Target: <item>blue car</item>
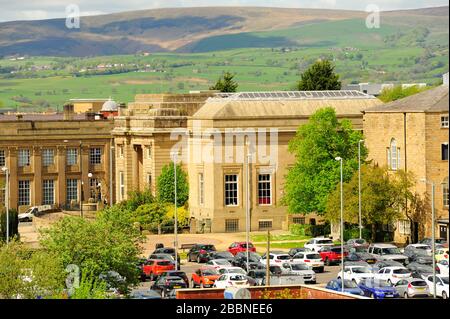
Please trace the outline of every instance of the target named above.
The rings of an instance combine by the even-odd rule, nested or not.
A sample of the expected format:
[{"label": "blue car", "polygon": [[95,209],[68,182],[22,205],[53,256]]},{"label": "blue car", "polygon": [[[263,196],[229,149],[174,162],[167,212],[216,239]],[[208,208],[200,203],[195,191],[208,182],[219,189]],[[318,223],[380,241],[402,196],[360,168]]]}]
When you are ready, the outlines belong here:
[{"label": "blue car", "polygon": [[[344,292],[356,295],[363,296],[364,292],[360,289],[356,283],[350,280],[344,280]],[[328,289],[340,292],[342,292],[342,280],[335,279],[328,282],[325,288]]]},{"label": "blue car", "polygon": [[361,280],[359,286],[363,292],[365,297],[366,296],[376,299],[396,298],[400,297],[395,287],[391,286],[387,281],[374,279],[370,279]]}]

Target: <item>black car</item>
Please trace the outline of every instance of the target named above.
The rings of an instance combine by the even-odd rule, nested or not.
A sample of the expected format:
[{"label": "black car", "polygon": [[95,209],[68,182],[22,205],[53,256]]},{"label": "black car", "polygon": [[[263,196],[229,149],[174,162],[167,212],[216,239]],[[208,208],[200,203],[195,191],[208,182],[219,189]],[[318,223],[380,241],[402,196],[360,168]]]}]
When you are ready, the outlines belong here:
[{"label": "black car", "polygon": [[355,251],[348,254],[345,258],[346,261],[357,262],[361,262],[359,261],[365,262],[368,264],[375,264],[376,262],[377,261],[375,256],[366,252],[359,252]]},{"label": "black car", "polygon": [[[418,242],[421,244],[424,244],[430,246],[431,248],[432,242],[432,238],[425,238]],[[448,241],[444,238],[436,238],[435,240],[435,244],[446,244],[447,242]]]},{"label": "black car", "polygon": [[234,257],[231,253],[227,251],[221,252],[211,251],[208,255],[209,260],[220,259],[224,259],[232,263]]},{"label": "black car", "polygon": [[431,265],[433,261],[432,257],[425,251],[419,250],[410,250],[406,251],[405,249],[405,255],[408,256],[409,263],[415,262],[418,263],[426,265]]},{"label": "black car", "polygon": [[262,285],[266,276],[266,271],[261,269],[253,269],[255,270],[250,270],[247,275],[255,280],[257,285]]},{"label": "black car", "polygon": [[311,250],[310,249],[301,247],[302,248],[291,248],[288,253],[291,257],[292,257],[298,253],[301,252],[311,252]]},{"label": "black car", "polygon": [[415,262],[411,262],[413,263],[409,263],[406,267],[411,271],[413,279],[414,278],[425,279],[428,275],[432,275],[433,273],[433,268],[427,265],[422,264]]},{"label": "black car", "polygon": [[378,273],[379,270],[385,267],[394,266],[399,267],[403,267],[405,266],[401,263],[393,260],[379,260],[379,261],[372,265],[372,269],[373,273]]},{"label": "black car", "polygon": [[188,286],[182,277],[176,276],[165,276],[163,277],[159,277],[157,281],[152,285],[152,290],[156,290],[161,292],[161,297],[164,298],[168,295],[170,291],[177,289],[184,288],[188,288]]},{"label": "black car", "polygon": [[[172,256],[175,260],[175,249],[173,248],[164,247],[162,248],[155,249],[155,251],[151,254],[168,254]],[[177,254],[178,260],[180,260],[180,256],[181,255]]]},{"label": "black car", "polygon": [[[148,259],[166,260],[168,260],[172,262],[175,266],[175,257],[170,254],[162,253],[159,253],[155,254],[151,254]],[[178,267],[176,268],[180,269],[180,265],[181,263],[179,258],[178,257],[177,263]]]},{"label": "black car", "polygon": [[173,270],[171,271],[167,271],[163,272],[160,274],[160,278],[163,277],[175,277],[173,276],[181,277],[185,282],[188,288],[189,286],[189,281],[188,277],[186,273],[182,271]]},{"label": "black car", "polygon": [[195,244],[189,251],[187,255],[188,260],[189,262],[193,262],[195,261],[199,263],[209,261],[209,254],[214,251],[216,251],[216,249],[214,245],[208,244]]},{"label": "black car", "polygon": [[[244,269],[246,269],[247,256],[247,252],[240,252],[235,255],[233,260],[231,262],[233,266],[240,267]],[[261,256],[256,253],[252,252],[249,252],[249,263],[259,263]]]}]

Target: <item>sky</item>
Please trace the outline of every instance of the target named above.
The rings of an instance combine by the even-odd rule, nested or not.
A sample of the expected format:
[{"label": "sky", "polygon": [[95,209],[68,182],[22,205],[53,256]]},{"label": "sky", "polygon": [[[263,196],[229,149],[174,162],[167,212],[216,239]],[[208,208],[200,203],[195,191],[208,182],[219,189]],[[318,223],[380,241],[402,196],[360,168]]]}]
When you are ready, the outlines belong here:
[{"label": "sky", "polygon": [[448,0],[125,0],[29,0],[18,0],[14,1],[8,0],[0,0],[0,21],[27,20],[35,20],[66,17],[66,7],[71,4],[77,5],[82,15],[94,15],[118,12],[160,8],[179,7],[218,6],[255,6],[280,7],[334,9],[365,10],[368,5],[373,4],[377,5],[382,11],[391,10],[419,8],[441,6],[448,5]]}]

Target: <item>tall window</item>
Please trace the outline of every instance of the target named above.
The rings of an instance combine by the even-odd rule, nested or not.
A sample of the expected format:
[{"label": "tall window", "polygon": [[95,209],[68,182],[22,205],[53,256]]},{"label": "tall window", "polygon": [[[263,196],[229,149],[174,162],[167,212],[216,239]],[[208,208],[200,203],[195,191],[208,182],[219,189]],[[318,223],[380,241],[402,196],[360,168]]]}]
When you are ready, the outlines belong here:
[{"label": "tall window", "polygon": [[0,150],[0,168],[5,166],[6,164],[6,159],[5,152],[4,150]]},{"label": "tall window", "polygon": [[411,233],[410,225],[410,221],[408,220],[399,220],[398,223],[399,233],[402,235],[410,235]]},{"label": "tall window", "polygon": [[91,178],[89,179],[90,193],[90,198],[97,199],[95,200],[100,200],[101,194],[99,194],[98,186],[99,182],[100,181],[96,178]]},{"label": "tall window", "polygon": [[123,158],[124,156],[124,146],[125,145],[122,144],[118,145],[118,152],[119,158]]},{"label": "tall window", "polygon": [[443,199],[443,205],[445,206],[449,206],[449,179],[450,178],[446,177],[442,185]]},{"label": "tall window", "polygon": [[150,145],[146,147],[147,153],[147,159],[151,159],[152,155],[152,146]]},{"label": "tall window", "polygon": [[199,191],[199,205],[203,205],[204,203],[204,175],[203,173],[199,173],[198,175]]},{"label": "tall window", "polygon": [[42,162],[44,167],[46,167],[54,164],[54,150],[52,149],[44,149],[42,153]]},{"label": "tall window", "polygon": [[67,165],[76,165],[78,160],[77,158],[78,156],[78,150],[74,148],[70,148],[72,149],[67,149],[66,154]]},{"label": "tall window", "polygon": [[448,143],[445,143],[441,144],[441,159],[445,161],[448,161],[449,159],[449,150]]},{"label": "tall window", "polygon": [[90,148],[90,164],[93,165],[97,164],[101,164],[101,148]]},{"label": "tall window", "polygon": [[151,188],[152,184],[152,174],[148,173],[147,176],[147,184],[148,188]]},{"label": "tall window", "polygon": [[50,205],[54,204],[54,180],[43,180],[43,204],[46,205]]},{"label": "tall window", "polygon": [[225,205],[228,206],[237,206],[238,204],[238,175],[236,174],[229,174],[225,175]]},{"label": "tall window", "polygon": [[71,200],[78,201],[78,180],[76,179],[67,179],[66,184],[66,198],[68,202],[73,201]]},{"label": "tall window", "polygon": [[19,180],[18,185],[18,204],[19,206],[24,205],[30,205],[30,181],[28,180]]},{"label": "tall window", "polygon": [[449,116],[447,115],[443,116],[441,116],[441,127],[444,128],[449,128]]},{"label": "tall window", "polygon": [[259,220],[258,222],[259,230],[263,230],[272,229],[272,227],[273,221],[271,220]]},{"label": "tall window", "polygon": [[124,178],[124,174],[123,172],[119,172],[119,183],[120,199],[121,201],[124,200],[125,194],[125,187]]},{"label": "tall window", "polygon": [[28,149],[19,149],[18,154],[18,163],[19,167],[29,166],[30,164],[30,150]]},{"label": "tall window", "polygon": [[239,219],[226,219],[225,222],[225,232],[238,232],[239,230]]},{"label": "tall window", "polygon": [[390,145],[390,146],[387,150],[387,155],[388,165],[391,170],[398,170],[400,167],[400,148],[397,147],[396,139],[392,139]]},{"label": "tall window", "polygon": [[259,174],[258,177],[258,201],[259,205],[270,205],[272,204],[272,200],[271,179],[271,174]]}]

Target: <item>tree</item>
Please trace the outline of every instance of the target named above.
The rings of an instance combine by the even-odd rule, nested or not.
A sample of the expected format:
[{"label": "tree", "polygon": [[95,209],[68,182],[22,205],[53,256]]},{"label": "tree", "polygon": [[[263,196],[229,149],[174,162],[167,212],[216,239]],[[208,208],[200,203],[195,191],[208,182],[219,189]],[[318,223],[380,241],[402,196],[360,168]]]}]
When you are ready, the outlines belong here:
[{"label": "tree", "polygon": [[221,92],[236,92],[238,87],[238,84],[232,79],[234,79],[234,75],[229,72],[225,72],[222,77],[220,77],[216,84],[210,87],[210,90],[217,90]]},{"label": "tree", "polygon": [[[304,214],[315,212],[321,215],[325,212],[328,196],[335,188],[340,179],[340,163],[334,159],[339,156],[343,158],[343,171],[344,181],[350,180],[358,166],[358,141],[363,137],[361,133],[352,129],[351,121],[347,120],[338,121],[335,110],[328,107],[319,110],[312,115],[308,123],[299,127],[296,136],[289,142],[289,151],[296,156],[296,161],[293,167],[289,169],[286,179],[283,201],[290,213],[299,213]],[[361,144],[361,155],[363,161],[367,156],[367,149]]]},{"label": "tree", "polygon": [[[372,231],[372,241],[376,241],[377,226],[385,224],[390,224],[396,221],[402,216],[401,204],[403,200],[396,175],[389,174],[388,169],[366,164],[361,166],[361,213],[363,225],[371,225]],[[344,221],[354,224],[359,223],[359,203],[358,188],[359,178],[356,171],[350,181],[345,183],[343,187],[344,207]],[[332,222],[338,222],[340,219],[340,188],[338,184],[328,198],[325,218]]]},{"label": "tree", "polygon": [[[9,209],[9,235],[10,239],[17,237],[18,239],[19,235],[18,226],[19,223],[18,218],[18,214],[17,210],[13,209]],[[0,206],[0,242],[5,241],[6,241],[6,210],[3,204],[1,205]]]},{"label": "tree", "polygon": [[[174,203],[175,197],[175,187],[174,164],[168,164],[162,168],[162,171],[157,181],[158,200],[163,203]],[[176,165],[177,179],[177,206],[183,206],[187,202],[189,194],[189,190],[187,174],[183,171],[180,165]]]},{"label": "tree", "polygon": [[144,229],[150,230],[156,227],[158,230],[158,234],[161,234],[161,225],[164,220],[167,213],[167,204],[156,202],[151,204],[145,204],[138,207],[133,213],[133,221],[139,223],[140,227]]},{"label": "tree", "polygon": [[319,60],[309,67],[305,72],[301,74],[301,79],[298,84],[298,90],[304,91],[325,90],[341,90],[341,83],[339,80],[339,75],[334,74],[334,66],[327,60]]},{"label": "tree", "polygon": [[383,89],[381,93],[378,97],[380,100],[386,103],[407,97],[424,91],[428,89],[427,87],[423,88],[417,86],[413,86],[405,88],[402,88],[402,86],[395,86],[395,87],[388,89]]},{"label": "tree", "polygon": [[24,283],[22,279],[23,272],[22,267],[23,267],[21,258],[20,253],[22,246],[16,242],[12,242],[7,245],[0,246],[0,299],[10,299],[15,298],[22,293],[23,289]]},{"label": "tree", "polygon": [[120,208],[131,212],[132,211],[136,210],[139,206],[146,204],[150,204],[154,202],[155,200],[149,188],[147,188],[143,191],[139,191],[135,190],[128,192],[128,199],[118,204]]}]

